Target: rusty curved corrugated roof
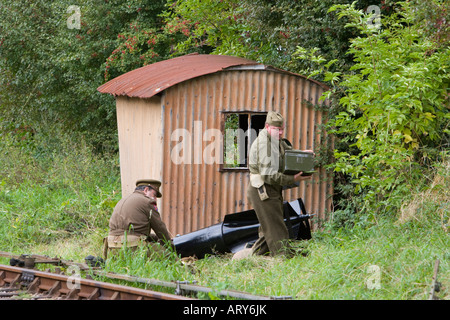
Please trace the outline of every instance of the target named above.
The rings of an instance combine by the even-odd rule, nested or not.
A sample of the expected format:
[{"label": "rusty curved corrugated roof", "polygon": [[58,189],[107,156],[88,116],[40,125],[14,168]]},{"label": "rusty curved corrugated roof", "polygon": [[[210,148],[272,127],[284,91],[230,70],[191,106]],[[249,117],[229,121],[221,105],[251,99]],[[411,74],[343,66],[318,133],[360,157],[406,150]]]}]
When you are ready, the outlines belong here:
[{"label": "rusty curved corrugated roof", "polygon": [[117,77],[100,86],[97,90],[102,93],[108,93],[117,96],[124,96],[144,98],[149,98],[176,84],[193,78],[212,73],[217,72],[229,67],[247,65],[259,65],[254,61],[237,57],[218,55],[196,54],[191,54],[157,62],[131,71]]},{"label": "rusty curved corrugated roof", "polygon": [[[294,73],[273,67],[264,65],[254,61],[238,57],[221,55],[198,54],[194,53],[154,63],[134,70],[121,75],[111,80],[96,89],[100,92],[111,94],[115,96],[124,96],[144,98],[149,98],[178,83],[201,76],[221,71],[226,69],[242,67],[244,69],[249,68],[275,71],[306,78],[305,76]],[[312,79],[308,79],[327,90],[329,89],[326,85]]]}]

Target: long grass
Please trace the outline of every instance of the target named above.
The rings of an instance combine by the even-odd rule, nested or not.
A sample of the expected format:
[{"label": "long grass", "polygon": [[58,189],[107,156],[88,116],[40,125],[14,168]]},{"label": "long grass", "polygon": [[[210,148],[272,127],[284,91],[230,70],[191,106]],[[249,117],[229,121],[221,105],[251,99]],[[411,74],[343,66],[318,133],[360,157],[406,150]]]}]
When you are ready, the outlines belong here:
[{"label": "long grass", "polygon": [[107,224],[111,209],[120,198],[120,181],[118,163],[116,156],[110,158],[95,156],[91,149],[81,140],[71,140],[68,136],[55,132],[51,139],[43,139],[39,135],[20,137],[7,133],[1,134],[0,147],[0,245],[4,251],[19,248],[26,250],[30,247],[54,243],[61,243],[70,239],[106,232]]},{"label": "long grass", "polygon": [[[300,255],[288,260],[254,257],[240,261],[233,261],[227,258],[212,258],[203,260],[197,264],[198,274],[207,285],[224,284],[232,288],[259,294],[273,296],[291,296],[298,299],[427,299],[432,276],[435,258],[441,260],[440,278],[444,288],[443,297],[448,298],[450,282],[449,265],[450,252],[448,235],[440,228],[436,228],[430,236],[427,231],[415,229],[412,233],[409,225],[398,226],[386,223],[382,226],[375,226],[368,230],[357,230],[336,234],[326,234],[317,232],[308,247],[309,255],[305,257]],[[379,271],[379,289],[375,282],[377,279],[374,273],[370,272],[374,265]]]},{"label": "long grass", "polygon": [[[448,231],[450,178],[449,161],[437,165],[432,181],[405,201],[402,211],[387,217],[380,217],[370,225],[336,229],[326,227],[313,233],[313,239],[306,242],[297,243],[299,254],[290,259],[261,257],[252,257],[236,261],[231,259],[231,254],[212,256],[184,265],[173,252],[164,257],[148,259],[143,249],[108,258],[105,269],[109,271],[168,281],[187,280],[215,289],[212,293],[198,295],[204,299],[224,298],[214,294],[224,288],[270,296],[289,296],[295,299],[384,299],[403,300],[428,299],[435,260],[440,259],[438,279],[442,284],[441,290],[437,295],[442,299],[450,299],[450,240]],[[25,142],[10,135],[3,134],[0,141],[1,164],[0,169],[0,250],[18,253],[35,253],[81,261],[88,255],[102,256],[102,238],[108,233],[108,221],[115,203],[120,199],[120,180],[117,155],[97,157],[81,140],[69,142],[66,136],[53,137],[61,142],[50,145],[40,145],[36,136],[32,142]],[[0,259],[0,263],[7,263],[7,259]]]}]

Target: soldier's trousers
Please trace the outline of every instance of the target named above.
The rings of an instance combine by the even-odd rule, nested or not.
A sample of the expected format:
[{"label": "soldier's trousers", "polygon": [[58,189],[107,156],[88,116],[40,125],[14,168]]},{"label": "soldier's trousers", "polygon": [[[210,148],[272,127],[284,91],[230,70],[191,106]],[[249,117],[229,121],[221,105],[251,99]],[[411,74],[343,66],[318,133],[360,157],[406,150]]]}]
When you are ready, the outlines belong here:
[{"label": "soldier's trousers", "polygon": [[249,183],[247,190],[247,196],[251,205],[255,211],[260,224],[259,231],[259,238],[252,247],[252,254],[259,255],[270,254],[271,256],[282,255],[287,255],[289,251],[287,247],[287,241],[289,238],[289,233],[284,221],[283,210],[283,204],[282,191],[281,187],[277,187],[265,184],[267,193],[270,197],[263,201],[259,197],[257,189],[253,187]]}]

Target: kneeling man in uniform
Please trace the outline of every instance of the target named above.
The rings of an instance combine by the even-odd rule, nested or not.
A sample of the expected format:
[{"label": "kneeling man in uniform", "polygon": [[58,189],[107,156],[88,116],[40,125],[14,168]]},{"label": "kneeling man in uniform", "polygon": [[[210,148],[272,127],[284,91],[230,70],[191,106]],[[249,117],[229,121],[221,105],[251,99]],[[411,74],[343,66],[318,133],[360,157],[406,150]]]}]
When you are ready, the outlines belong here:
[{"label": "kneeling man in uniform", "polygon": [[161,252],[163,248],[173,247],[170,234],[158,211],[156,199],[163,196],[159,190],[161,185],[161,181],[150,179],[141,179],[136,182],[136,188],[133,193],[121,199],[116,205],[109,222],[109,234],[106,240],[104,252],[105,259],[108,253],[125,245],[129,248],[134,249],[143,244],[151,246],[154,251]]}]

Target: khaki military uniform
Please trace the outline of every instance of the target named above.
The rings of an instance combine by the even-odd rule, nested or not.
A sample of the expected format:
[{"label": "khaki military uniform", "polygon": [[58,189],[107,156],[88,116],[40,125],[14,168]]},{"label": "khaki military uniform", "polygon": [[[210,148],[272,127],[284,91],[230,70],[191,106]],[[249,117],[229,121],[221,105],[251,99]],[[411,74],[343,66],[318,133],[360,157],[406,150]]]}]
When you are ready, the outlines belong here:
[{"label": "khaki military uniform", "polygon": [[247,196],[250,203],[253,207],[260,223],[259,234],[259,238],[252,248],[252,254],[261,255],[269,253],[273,256],[287,254],[286,247],[289,236],[288,230],[284,222],[282,189],[284,185],[294,185],[294,176],[284,174],[279,172],[279,166],[286,150],[292,147],[283,140],[273,139],[267,130],[263,129],[253,143],[250,149],[249,160],[250,182],[247,189]]},{"label": "khaki military uniform", "polygon": [[171,236],[158,211],[156,207],[156,200],[148,198],[142,191],[137,190],[128,196],[121,199],[115,207],[109,222],[109,234],[105,241],[104,255],[107,256],[107,251],[113,249],[118,249],[125,245],[129,248],[136,248],[142,244],[149,244],[157,242],[163,245],[170,242]]}]

